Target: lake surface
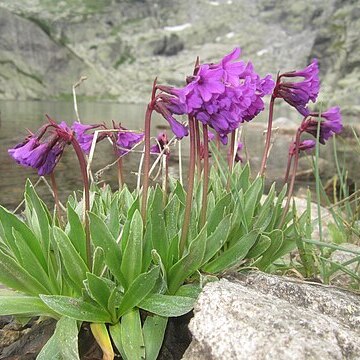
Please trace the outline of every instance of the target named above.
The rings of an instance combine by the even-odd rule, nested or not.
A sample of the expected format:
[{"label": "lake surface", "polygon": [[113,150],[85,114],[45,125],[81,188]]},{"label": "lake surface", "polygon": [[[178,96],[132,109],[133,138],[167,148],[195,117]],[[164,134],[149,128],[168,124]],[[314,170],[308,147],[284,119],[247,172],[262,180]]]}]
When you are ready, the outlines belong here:
[{"label": "lake surface", "polygon": [[[21,167],[13,161],[7,153],[7,149],[22,141],[26,134],[26,129],[35,131],[46,122],[45,114],[49,115],[58,122],[65,121],[70,124],[76,119],[72,102],[0,101],[0,204],[13,210],[23,198],[24,186],[27,176],[34,184],[39,177],[33,169]],[[146,105],[132,104],[100,103],[91,103],[86,102],[78,104],[80,116],[83,123],[97,123],[104,122],[110,126],[112,120],[119,122],[129,129],[142,129]],[[56,168],[56,177],[62,201],[73,191],[81,189],[81,178],[74,152],[68,147]],[[268,164],[268,173],[269,182],[282,179],[284,175],[289,144],[296,130],[286,125],[277,136]],[[263,132],[265,124],[265,118],[259,118],[244,127],[243,133],[246,146],[246,151],[255,175],[261,159],[264,140]],[[350,176],[357,180],[360,172],[359,154],[354,156],[352,145],[339,139],[339,156],[342,163],[346,162],[350,164]],[[98,144],[92,167],[93,173],[114,161],[111,145],[105,141]],[[124,174],[126,182],[132,187],[136,184],[136,173],[138,169],[140,154],[128,154],[124,159]],[[321,173],[324,179],[329,178],[334,172],[333,150],[330,144],[321,148],[321,156],[325,162]],[[101,180],[109,184],[115,189],[117,185],[116,169],[112,168],[103,174]],[[167,122],[158,116],[154,116],[152,132],[154,136],[161,130],[168,128]],[[177,151],[171,154],[170,172],[173,176],[178,176],[178,162]],[[52,204],[52,198],[46,185],[40,185],[37,189],[46,202]],[[188,159],[188,138],[182,144],[184,169]],[[305,178],[298,180],[297,187],[312,186],[312,181]],[[275,115],[280,116],[288,115],[279,110]]]}]

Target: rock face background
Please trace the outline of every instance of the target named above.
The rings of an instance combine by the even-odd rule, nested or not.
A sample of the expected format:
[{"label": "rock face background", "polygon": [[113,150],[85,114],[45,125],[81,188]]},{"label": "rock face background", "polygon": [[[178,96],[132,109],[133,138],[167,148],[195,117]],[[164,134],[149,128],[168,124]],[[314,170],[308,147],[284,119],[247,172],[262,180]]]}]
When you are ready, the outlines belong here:
[{"label": "rock face background", "polygon": [[271,73],[275,75],[278,70],[291,70],[307,64],[315,55],[319,60],[323,79],[322,98],[325,102],[338,103],[353,113],[360,110],[360,3],[356,0],[275,0],[200,0],[195,2],[190,0],[64,0],[60,1],[42,0],[1,0],[0,5],[0,99],[26,99],[67,98],[71,92],[71,86],[81,75],[86,74],[89,78],[79,93],[90,98],[115,100],[125,102],[144,102],[148,100],[152,79],[159,75],[159,82],[181,85],[185,76],[190,73],[195,59],[199,55],[202,61],[216,61],[236,46],[242,46],[244,60],[251,59],[261,74]]}]

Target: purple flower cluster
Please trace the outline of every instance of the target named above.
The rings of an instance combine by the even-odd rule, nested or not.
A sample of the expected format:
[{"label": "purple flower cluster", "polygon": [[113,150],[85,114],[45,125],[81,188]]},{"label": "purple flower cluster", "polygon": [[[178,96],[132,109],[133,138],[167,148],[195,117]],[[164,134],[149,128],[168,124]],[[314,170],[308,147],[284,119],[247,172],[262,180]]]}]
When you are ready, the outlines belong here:
[{"label": "purple flower cluster", "polygon": [[312,135],[316,138],[317,136],[318,121],[320,121],[320,125],[319,142],[324,145],[326,141],[335,134],[337,134],[341,132],[343,128],[341,115],[339,107],[333,107],[325,112],[321,113],[312,113],[308,118],[304,120],[299,131],[308,133]]},{"label": "purple flower cluster", "polygon": [[29,135],[25,140],[25,141],[8,150],[9,155],[20,165],[31,167],[37,170],[39,175],[43,176],[51,173],[62,156],[65,146],[70,143],[73,135],[71,130],[65,122],[58,124],[49,118],[50,124],[47,124],[40,128],[37,135],[33,134]]},{"label": "purple flower cluster", "polygon": [[[242,61],[236,61],[240,54],[240,48],[235,48],[231,53],[227,55],[217,64],[203,64],[196,69],[195,74],[187,79],[188,84],[182,88],[174,88],[162,86],[157,87],[167,93],[160,97],[161,101],[156,105],[162,104],[156,110],[165,115],[179,114],[177,115],[188,114],[204,124],[208,125],[218,133],[223,143],[227,144],[227,135],[238,127],[240,123],[251,120],[264,109],[264,103],[262,99],[266,94],[270,94],[274,86],[274,82],[269,74],[263,79],[255,72],[251,62],[246,64]],[[177,132],[173,130],[176,136],[180,137],[184,136],[184,132]]]},{"label": "purple flower cluster", "polygon": [[[309,113],[307,106],[310,100],[315,103],[318,95],[320,86],[318,62],[315,58],[311,64],[304,69],[298,71],[294,71],[282,74],[279,77],[273,95],[276,98],[282,98],[289,104],[297,109],[303,116],[307,116]],[[297,78],[299,77],[303,77],[303,81],[282,81],[283,78]]]},{"label": "purple flower cluster", "polygon": [[290,146],[289,151],[289,155],[291,156],[295,155],[296,151],[300,152],[301,151],[306,151],[308,152],[315,148],[316,144],[317,143],[313,140],[304,140],[299,143],[298,147],[296,147],[296,142],[293,142]]}]

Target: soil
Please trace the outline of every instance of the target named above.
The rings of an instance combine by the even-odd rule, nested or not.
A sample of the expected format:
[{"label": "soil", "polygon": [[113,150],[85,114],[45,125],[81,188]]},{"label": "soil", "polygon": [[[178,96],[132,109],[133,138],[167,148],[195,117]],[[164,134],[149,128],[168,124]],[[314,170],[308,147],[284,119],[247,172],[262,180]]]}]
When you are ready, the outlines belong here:
[{"label": "soil", "polygon": [[[53,334],[56,324],[55,320],[49,319],[41,320],[37,318],[32,319],[25,325],[19,323],[9,316],[0,317],[0,359],[13,360],[35,360],[37,355],[48,340]],[[188,328],[188,324],[193,315],[192,312],[181,317],[170,319],[168,325],[165,335],[165,339],[159,355],[158,360],[180,360],[189,345],[191,341],[191,334]],[[88,323],[84,323],[80,331],[79,338],[79,351],[81,360],[102,360],[102,352],[92,336]],[[116,358],[121,358],[118,354]]]}]

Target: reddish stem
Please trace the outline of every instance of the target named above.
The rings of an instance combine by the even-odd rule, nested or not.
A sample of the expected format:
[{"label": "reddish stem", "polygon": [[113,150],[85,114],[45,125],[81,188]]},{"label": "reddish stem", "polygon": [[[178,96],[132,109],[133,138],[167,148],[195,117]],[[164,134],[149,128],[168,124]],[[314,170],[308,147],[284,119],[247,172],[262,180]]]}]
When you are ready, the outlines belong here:
[{"label": "reddish stem", "polygon": [[208,135],[208,130],[207,125],[203,124],[203,131],[204,153],[204,157],[203,178],[203,187],[202,202],[202,206],[200,220],[200,227],[201,229],[204,225],[206,220],[207,208],[207,203],[209,176],[209,156]]},{"label": "reddish stem", "polygon": [[179,247],[181,256],[184,253],[190,222],[193,192],[195,171],[195,158],[196,154],[195,133],[195,127],[194,120],[193,116],[189,116],[189,122],[190,144],[190,155],[189,164],[188,183],[188,187],[186,197],[186,202],[185,206],[184,219],[182,227],[181,237]]},{"label": "reddish stem", "polygon": [[92,257],[91,250],[90,233],[88,213],[90,210],[90,188],[88,175],[86,161],[84,155],[80,146],[75,137],[72,137],[70,141],[74,149],[78,159],[83,180],[84,190],[85,207],[84,212],[84,218],[85,228],[86,242],[87,264],[89,269],[91,269]]},{"label": "reddish stem", "polygon": [[228,159],[229,173],[227,181],[227,185],[226,188],[228,192],[230,189],[231,178],[234,162],[234,155],[235,139],[236,131],[235,133],[235,129],[231,134],[230,148],[228,154]]},{"label": "reddish stem", "polygon": [[286,204],[285,205],[280,223],[280,227],[282,227],[284,223],[285,218],[289,209],[291,198],[293,194],[296,175],[297,171],[299,156],[300,151],[299,148],[301,133],[301,132],[300,128],[297,132],[296,136],[295,145],[295,151],[293,169],[292,175],[289,187]]},{"label": "reddish stem", "polygon": [[265,145],[262,161],[261,166],[259,173],[260,176],[263,176],[265,172],[266,168],[266,163],[269,155],[269,151],[271,142],[272,124],[273,120],[273,113],[275,98],[273,94],[271,97],[269,110],[269,114],[267,131]]},{"label": "reddish stem", "polygon": [[287,164],[287,165],[284,181],[284,186],[288,181],[289,174],[290,172],[291,164],[293,156],[294,155],[289,153]]},{"label": "reddish stem", "polygon": [[195,130],[196,148],[196,165],[198,173],[198,178],[200,178],[201,174],[201,149],[200,151],[201,146],[200,135],[199,124],[197,120],[195,123]]},{"label": "reddish stem", "polygon": [[144,166],[143,183],[142,200],[141,213],[144,225],[146,223],[147,201],[149,182],[150,160],[150,140],[151,118],[153,110],[153,106],[152,102],[148,104],[145,116],[144,142],[145,146],[144,159]]}]

